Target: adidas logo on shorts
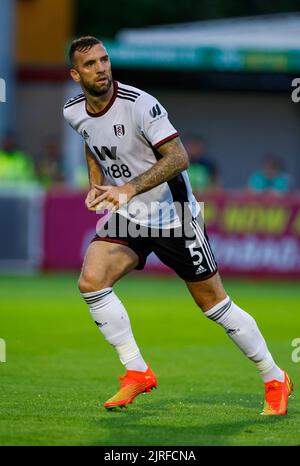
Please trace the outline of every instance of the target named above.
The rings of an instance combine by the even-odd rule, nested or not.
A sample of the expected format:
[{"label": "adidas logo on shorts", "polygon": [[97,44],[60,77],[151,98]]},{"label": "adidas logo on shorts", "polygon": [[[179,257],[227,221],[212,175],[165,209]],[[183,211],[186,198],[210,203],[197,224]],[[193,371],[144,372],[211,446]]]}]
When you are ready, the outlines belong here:
[{"label": "adidas logo on shorts", "polygon": [[207,269],[201,265],[200,265],[196,271],[196,272],[194,273],[199,274],[203,272],[207,271]]}]

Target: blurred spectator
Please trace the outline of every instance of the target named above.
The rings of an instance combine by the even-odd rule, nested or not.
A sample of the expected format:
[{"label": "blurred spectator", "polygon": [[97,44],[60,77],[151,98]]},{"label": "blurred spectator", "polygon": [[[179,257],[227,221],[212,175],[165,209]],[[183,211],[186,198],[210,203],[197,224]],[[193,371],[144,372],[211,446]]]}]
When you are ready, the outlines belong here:
[{"label": "blurred spectator", "polygon": [[0,182],[1,186],[12,184],[16,182],[25,182],[27,183],[36,181],[36,175],[33,161],[29,155],[28,155],[17,146],[14,134],[12,133],[7,133],[2,140],[2,145],[0,148]]},{"label": "blurred spectator", "polygon": [[46,188],[50,188],[54,186],[62,185],[64,182],[64,175],[63,158],[61,154],[58,140],[54,137],[50,137],[45,144],[45,151],[43,155],[37,161],[37,170],[40,183]]},{"label": "blurred spectator", "polygon": [[250,177],[248,181],[248,187],[251,191],[258,192],[267,191],[272,192],[283,193],[292,190],[292,179],[290,175],[285,172],[282,161],[279,158],[272,154],[268,154],[265,158],[263,162],[261,170],[253,173]]},{"label": "blurred spectator", "polygon": [[190,158],[190,165],[188,169],[188,173],[192,188],[196,192],[209,192],[214,191],[220,188],[219,175],[216,164],[207,156],[205,144],[202,138],[194,135],[185,138],[184,145]]}]

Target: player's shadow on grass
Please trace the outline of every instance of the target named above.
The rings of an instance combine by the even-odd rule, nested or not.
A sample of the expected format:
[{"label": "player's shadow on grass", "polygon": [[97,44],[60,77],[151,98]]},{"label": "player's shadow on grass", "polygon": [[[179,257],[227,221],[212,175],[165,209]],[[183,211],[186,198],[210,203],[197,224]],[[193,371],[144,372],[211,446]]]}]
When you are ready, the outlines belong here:
[{"label": "player's shadow on grass", "polygon": [[186,426],[185,422],[181,420],[174,420],[174,425],[164,422],[164,418],[163,414],[155,423],[152,418],[148,424],[140,421],[148,415],[144,411],[139,413],[127,410],[126,415],[117,415],[120,413],[110,413],[106,420],[102,418],[101,422],[97,423],[101,429],[105,428],[106,432],[105,438],[99,436],[99,441],[95,440],[89,445],[105,445],[126,446],[133,445],[137,446],[150,445],[162,446],[175,445],[186,445],[207,446],[214,445],[221,446],[242,444],[237,439],[242,435],[244,440],[243,443],[249,445],[257,445],[257,439],[261,434],[261,427],[271,427],[278,423],[284,421],[283,417],[260,417],[257,413],[257,419],[234,420],[230,421],[207,423],[207,415],[204,417],[199,416],[194,418],[191,426]]},{"label": "player's shadow on grass", "polygon": [[[98,426],[106,431],[105,439],[93,442],[92,445],[157,445],[161,446],[176,445],[238,445],[236,438],[245,437],[248,445],[255,445],[259,432],[264,427],[271,427],[285,420],[286,416],[260,416],[262,406],[261,397],[243,393],[239,394],[213,394],[194,395],[185,398],[168,400],[160,398],[154,403],[136,403],[123,410],[114,412],[103,412],[100,419],[96,421],[96,431]],[[191,419],[191,424],[187,425],[186,419]],[[243,409],[231,409],[232,405]],[[228,418],[221,421],[222,416]],[[229,415],[233,420],[228,420]]]}]

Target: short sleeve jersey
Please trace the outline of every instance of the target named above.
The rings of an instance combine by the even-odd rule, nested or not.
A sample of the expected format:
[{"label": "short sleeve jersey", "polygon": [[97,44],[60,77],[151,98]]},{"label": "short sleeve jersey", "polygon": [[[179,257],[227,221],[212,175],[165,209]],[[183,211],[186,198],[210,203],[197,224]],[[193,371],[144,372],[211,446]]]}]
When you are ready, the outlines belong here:
[{"label": "short sleeve jersey", "polygon": [[[114,81],[114,90],[112,98],[105,108],[100,113],[91,113],[87,110],[85,97],[83,93],[67,101],[64,107],[64,117],[74,130],[80,134],[89,147],[100,166],[108,184],[119,186],[124,184],[151,168],[161,157],[158,150],[160,146],[178,136],[177,131],[169,121],[167,112],[161,104],[151,95],[137,88]],[[130,220],[145,226],[156,228],[174,228],[181,225],[180,217],[173,207],[174,203],[187,203],[193,215],[197,215],[199,210],[198,205],[193,195],[187,173],[184,171],[175,178],[133,198],[130,202],[122,206],[118,212]]]}]

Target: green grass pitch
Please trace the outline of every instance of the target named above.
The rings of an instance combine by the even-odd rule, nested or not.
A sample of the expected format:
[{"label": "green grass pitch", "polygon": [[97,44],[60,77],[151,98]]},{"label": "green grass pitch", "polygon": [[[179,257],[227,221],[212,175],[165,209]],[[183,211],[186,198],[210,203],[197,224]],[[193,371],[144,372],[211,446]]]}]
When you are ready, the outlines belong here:
[{"label": "green grass pitch", "polygon": [[274,417],[260,417],[263,399],[263,385],[254,365],[246,359],[229,339],[221,327],[203,317],[190,297],[182,280],[174,278],[154,278],[141,274],[122,279],[115,288],[129,311],[136,339],[144,356],[158,376],[158,390],[139,396],[131,406],[119,412],[106,412],[101,404],[116,391],[118,384],[117,375],[123,375],[124,371],[113,349],[105,341],[90,317],[88,309],[77,291],[76,275],[57,275],[35,277],[1,277],[0,337],[6,340],[7,362],[0,364],[0,445],[206,445],[300,445],[299,421],[300,407],[298,392],[300,384],[300,364],[292,361],[292,339],[300,337],[300,316],[299,309],[300,287],[296,283],[240,281],[226,281],[225,286],[229,295],[256,319],[278,364],[287,369],[295,384],[294,399],[290,400],[288,416]]}]

